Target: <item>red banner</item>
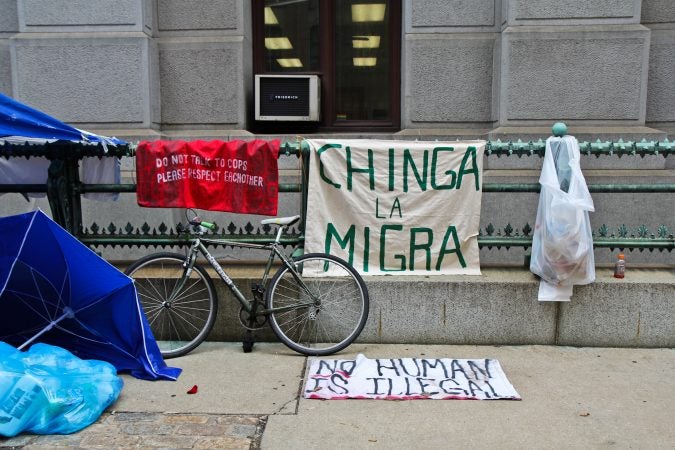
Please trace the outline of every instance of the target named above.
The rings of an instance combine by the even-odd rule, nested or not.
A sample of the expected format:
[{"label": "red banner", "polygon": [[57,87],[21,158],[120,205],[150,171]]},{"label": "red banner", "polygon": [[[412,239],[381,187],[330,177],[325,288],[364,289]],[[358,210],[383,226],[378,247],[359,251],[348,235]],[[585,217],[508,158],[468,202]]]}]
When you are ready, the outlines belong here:
[{"label": "red banner", "polygon": [[147,207],[195,208],[207,210],[276,216],[278,204],[278,163],[279,141],[254,140],[250,141],[160,141],[141,141],[136,150],[137,201],[140,206]]}]

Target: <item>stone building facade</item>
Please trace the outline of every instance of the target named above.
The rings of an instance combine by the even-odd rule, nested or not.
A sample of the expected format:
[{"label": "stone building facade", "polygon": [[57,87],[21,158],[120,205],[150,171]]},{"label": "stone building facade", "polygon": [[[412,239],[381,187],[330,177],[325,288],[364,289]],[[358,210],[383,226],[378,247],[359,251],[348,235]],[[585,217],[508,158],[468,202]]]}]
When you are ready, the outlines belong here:
[{"label": "stone building facade", "polygon": [[[386,135],[390,138],[417,139],[445,139],[468,138],[499,139],[546,137],[553,122],[564,121],[578,138],[664,139],[675,134],[675,4],[669,0],[401,0],[400,129]],[[253,98],[252,8],[249,0],[0,0],[0,91],[83,129],[130,140],[155,139],[251,138]],[[585,160],[590,180],[671,179],[673,162],[663,158],[635,160]],[[532,224],[536,209],[536,196],[518,200],[519,207],[505,212],[500,199],[484,196],[485,221],[499,226]],[[536,179],[540,161],[504,157],[487,163],[488,175],[497,180]],[[624,197],[600,194],[597,224],[626,224]],[[662,223],[673,226],[672,213],[659,216],[652,207],[669,199],[665,194],[652,196],[654,203],[636,206],[634,227],[647,217],[652,226]],[[105,222],[112,220],[110,211],[95,208],[91,214]],[[296,210],[297,198],[282,202],[280,214]],[[157,221],[174,220],[172,213],[156,213]],[[128,217],[143,217],[147,212],[129,211]],[[292,171],[293,164],[282,163],[282,169]],[[9,209],[22,208],[17,199]]]},{"label": "stone building facade", "polygon": [[[547,127],[559,120],[582,127],[603,127],[608,132],[660,135],[675,128],[675,7],[670,0],[577,0],[562,2],[551,0],[479,0],[475,1],[405,0],[402,7],[401,131],[437,129],[450,130],[477,129],[485,133],[521,133],[523,127]],[[67,122],[99,130],[114,130],[120,136],[200,135],[203,131],[245,133],[248,129],[252,97],[251,7],[247,0],[192,1],[160,0],[0,0],[0,91],[50,112]]]}]

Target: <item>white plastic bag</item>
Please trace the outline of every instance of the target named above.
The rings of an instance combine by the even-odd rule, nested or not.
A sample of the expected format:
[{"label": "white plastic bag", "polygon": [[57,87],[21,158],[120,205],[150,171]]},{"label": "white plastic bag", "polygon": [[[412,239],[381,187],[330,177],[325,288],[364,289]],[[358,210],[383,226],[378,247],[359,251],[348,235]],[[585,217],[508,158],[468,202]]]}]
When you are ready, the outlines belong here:
[{"label": "white plastic bag", "polygon": [[573,136],[549,137],[546,142],[546,151],[540,180],[541,189],[533,239],[530,270],[548,283],[555,286],[569,286],[575,284],[589,284],[595,280],[595,273],[592,234],[588,212],[595,209],[583,175],[580,168],[580,153],[577,140]]}]

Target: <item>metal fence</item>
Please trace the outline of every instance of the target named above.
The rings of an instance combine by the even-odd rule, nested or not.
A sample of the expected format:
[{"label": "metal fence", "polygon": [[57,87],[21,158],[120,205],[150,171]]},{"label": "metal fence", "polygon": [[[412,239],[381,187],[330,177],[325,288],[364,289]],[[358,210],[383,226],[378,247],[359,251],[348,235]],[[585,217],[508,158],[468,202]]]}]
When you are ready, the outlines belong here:
[{"label": "metal fence", "polygon": [[[171,246],[188,244],[188,236],[180,225],[173,229],[164,225],[154,228],[147,225],[135,226],[129,223],[122,228],[111,224],[105,227],[95,223],[85,228],[82,222],[81,194],[98,192],[136,193],[136,184],[83,184],[79,178],[79,161],[85,157],[134,157],[136,147],[132,145],[105,148],[92,144],[80,144],[59,141],[42,145],[20,144],[0,144],[0,157],[45,157],[51,160],[47,184],[43,185],[0,185],[0,192],[32,193],[46,192],[54,220],[88,246]],[[623,226],[617,227],[614,232],[604,224],[594,232],[594,248],[672,251],[675,247],[675,237],[666,224],[657,224],[650,228],[645,224],[632,231]],[[633,142],[613,141],[580,142],[581,154],[588,156],[611,156],[619,158],[623,156],[670,156],[675,154],[675,141],[651,141]],[[480,247],[494,248],[530,247],[532,243],[531,228],[528,223],[520,230],[513,229],[510,224],[499,230],[490,224],[479,232],[478,241]],[[505,141],[488,141],[484,154],[490,158],[513,157],[544,157],[545,141]],[[211,234],[216,237],[245,242],[259,242],[273,239],[272,229],[268,226],[257,228],[249,223],[243,229],[232,224],[217,227]],[[590,193],[675,193],[675,183],[648,184],[588,184]],[[279,193],[302,193],[303,222],[284,236],[282,242],[286,245],[301,246],[304,240],[304,218],[306,214],[307,172],[303,169],[300,183],[279,183]],[[539,183],[483,183],[482,192],[508,193],[513,192],[539,192]],[[280,158],[302,158],[304,168],[308,167],[309,149],[291,142],[282,144]]]}]

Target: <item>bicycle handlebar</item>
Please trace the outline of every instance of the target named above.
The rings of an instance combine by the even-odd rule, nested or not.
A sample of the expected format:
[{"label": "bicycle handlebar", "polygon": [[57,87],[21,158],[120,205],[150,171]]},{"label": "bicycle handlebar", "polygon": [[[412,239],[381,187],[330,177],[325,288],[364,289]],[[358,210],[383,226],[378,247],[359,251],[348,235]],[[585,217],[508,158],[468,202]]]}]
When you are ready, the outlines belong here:
[{"label": "bicycle handlebar", "polygon": [[[201,219],[197,214],[195,210],[191,208],[186,210],[186,216],[189,224],[195,227],[202,227],[206,228],[213,231],[216,227],[215,223],[203,221]],[[192,217],[189,215],[192,214]]]},{"label": "bicycle handlebar", "polygon": [[215,223],[208,222],[204,221],[203,221],[198,217],[196,216],[190,219],[189,220],[189,224],[193,226],[194,227],[202,227],[206,228],[210,230],[214,230],[216,227]]}]

